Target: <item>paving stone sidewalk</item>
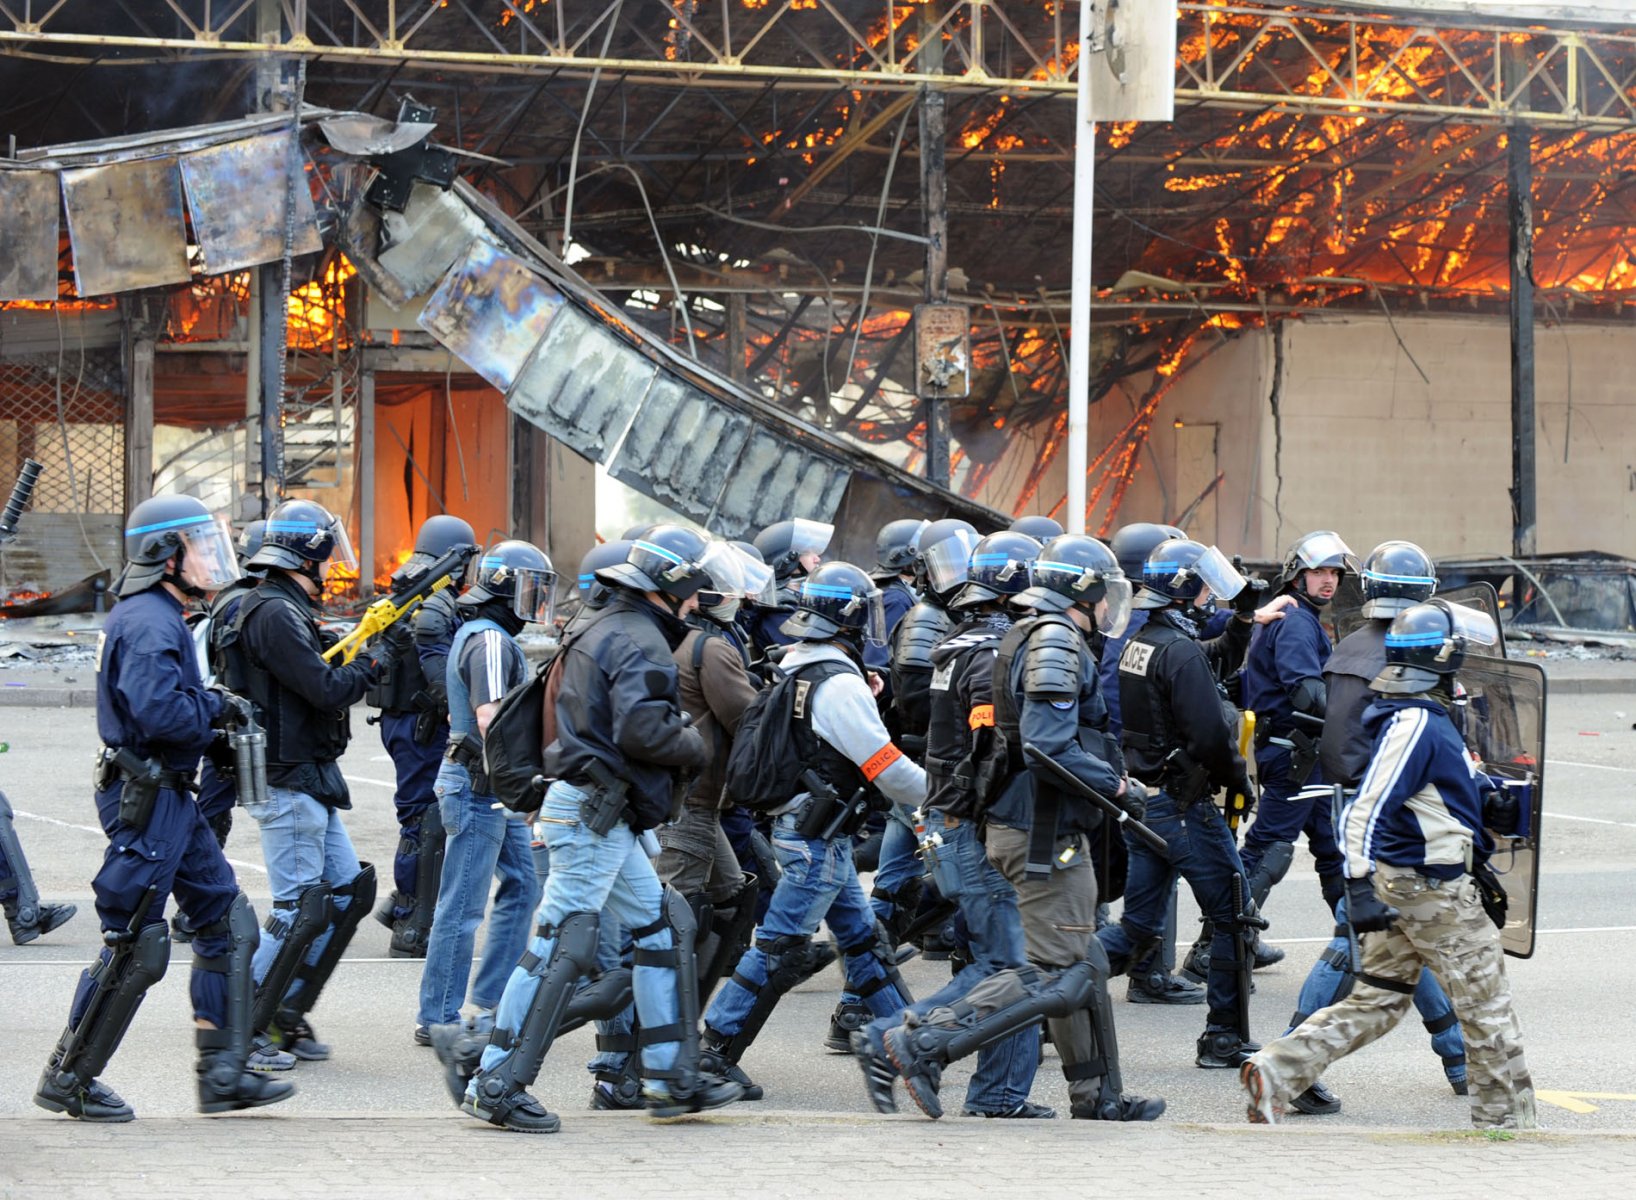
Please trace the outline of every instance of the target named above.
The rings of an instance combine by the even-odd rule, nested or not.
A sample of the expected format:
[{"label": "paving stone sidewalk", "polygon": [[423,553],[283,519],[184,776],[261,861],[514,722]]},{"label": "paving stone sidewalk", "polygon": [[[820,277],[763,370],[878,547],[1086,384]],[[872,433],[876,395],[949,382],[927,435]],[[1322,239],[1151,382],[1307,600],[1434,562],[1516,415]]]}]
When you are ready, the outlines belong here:
[{"label": "paving stone sidewalk", "polygon": [[654,1123],[637,1114],[565,1113],[562,1133],[536,1138],[488,1129],[452,1112],[420,1116],[348,1114],[294,1118],[252,1113],[212,1119],[156,1118],[103,1128],[43,1117],[0,1120],[0,1197],[104,1200],[207,1195],[242,1200],[277,1197],[561,1196],[600,1200],[650,1195],[679,1200],[748,1196],[772,1198],[958,1196],[1084,1197],[1088,1195],[1309,1197],[1334,1193],[1342,1163],[1346,1194],[1371,1200],[1570,1196],[1577,1200],[1627,1195],[1636,1173],[1636,1133],[1489,1135],[1467,1132],[1170,1124],[1112,1126],[1062,1120],[1021,1124],[768,1111]]}]

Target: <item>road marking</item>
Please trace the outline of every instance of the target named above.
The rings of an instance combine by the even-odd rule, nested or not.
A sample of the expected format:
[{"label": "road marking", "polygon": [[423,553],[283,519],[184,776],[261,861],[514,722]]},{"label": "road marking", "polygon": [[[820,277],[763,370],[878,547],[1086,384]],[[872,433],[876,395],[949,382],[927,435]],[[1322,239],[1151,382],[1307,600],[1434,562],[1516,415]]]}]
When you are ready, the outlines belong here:
[{"label": "road marking", "polygon": [[1550,812],[1546,812],[1544,816],[1550,819],[1575,821],[1630,828],[1636,828],[1636,823]]},{"label": "road marking", "polygon": [[350,782],[379,786],[396,790],[397,783],[368,777],[343,774],[343,778]]},{"label": "road marking", "polygon": [[[1535,930],[1538,936],[1607,933],[1636,932],[1636,925],[1624,926],[1578,927],[1544,929]],[[1334,940],[1333,935],[1325,937],[1265,938],[1270,944],[1285,945],[1327,943]]]},{"label": "road marking", "polygon": [[[14,959],[0,959],[0,968],[25,965],[32,966],[85,968],[85,959],[63,960],[45,960],[27,956]],[[424,968],[424,959],[354,957],[349,955],[345,959],[347,965],[413,963],[418,971]],[[474,955],[473,960],[474,964],[481,961],[481,955]]]},{"label": "road marking", "polygon": [[1591,1114],[1598,1111],[1598,1106],[1586,1102],[1591,1100],[1608,1101],[1636,1101],[1636,1095],[1592,1092],[1536,1090],[1535,1095],[1537,1101],[1559,1107],[1578,1114]]},{"label": "road marking", "polygon": [[[16,817],[23,817],[64,828],[90,833],[105,838],[106,832],[98,827],[91,827],[63,821],[42,815],[20,810],[13,810]],[[228,857],[226,861],[232,866],[267,874],[266,868],[262,865]]]},{"label": "road marking", "polygon": [[1565,767],[1603,770],[1621,772],[1631,772],[1636,771],[1636,767],[1628,767],[1622,766],[1547,759],[1547,765]]}]

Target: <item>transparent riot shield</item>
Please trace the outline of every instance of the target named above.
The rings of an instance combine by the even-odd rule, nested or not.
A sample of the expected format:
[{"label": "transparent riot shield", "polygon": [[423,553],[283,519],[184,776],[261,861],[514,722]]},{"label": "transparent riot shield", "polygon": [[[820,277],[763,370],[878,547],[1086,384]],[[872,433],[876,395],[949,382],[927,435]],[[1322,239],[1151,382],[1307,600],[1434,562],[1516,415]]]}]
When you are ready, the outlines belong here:
[{"label": "transparent riot shield", "polygon": [[1457,676],[1469,695],[1462,714],[1457,717],[1468,746],[1482,761],[1482,769],[1488,774],[1515,780],[1534,781],[1523,825],[1517,836],[1508,837],[1488,831],[1497,848],[1489,864],[1502,882],[1509,900],[1506,924],[1500,935],[1505,953],[1522,959],[1532,955],[1535,941],[1541,828],[1544,799],[1546,685],[1544,669],[1539,665],[1468,654]]},{"label": "transparent riot shield", "polygon": [[1505,658],[1504,626],[1497,591],[1491,583],[1478,582],[1441,591],[1436,594],[1441,599],[1485,612],[1491,617],[1500,634],[1500,640],[1492,652],[1495,658]]}]

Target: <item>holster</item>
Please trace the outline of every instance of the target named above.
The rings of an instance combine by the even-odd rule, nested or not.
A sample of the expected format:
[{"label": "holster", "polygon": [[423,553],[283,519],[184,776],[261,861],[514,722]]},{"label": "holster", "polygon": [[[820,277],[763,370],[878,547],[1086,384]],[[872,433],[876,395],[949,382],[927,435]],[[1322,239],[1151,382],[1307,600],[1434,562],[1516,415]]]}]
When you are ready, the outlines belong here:
[{"label": "holster", "polygon": [[181,772],[164,768],[157,760],[139,756],[127,748],[104,747],[98,758],[94,778],[98,790],[108,787],[118,778],[124,781],[119,800],[119,821],[137,833],[144,832],[151,820],[159,791],[166,788],[179,791],[190,791],[190,780]]},{"label": "holster", "polygon": [[811,840],[824,839],[836,818],[840,815],[841,803],[839,795],[831,788],[811,790],[807,800],[795,814],[796,831],[804,838]]},{"label": "holster", "polygon": [[429,692],[423,690],[415,693],[412,701],[416,715],[412,733],[413,741],[422,746],[433,744],[439,732],[447,724],[447,713]]},{"label": "holster", "polygon": [[605,765],[594,760],[587,773],[591,776],[587,795],[580,803],[580,820],[597,836],[607,836],[625,815],[629,784],[612,773]]},{"label": "holster", "polygon": [[481,739],[469,731],[449,741],[444,753],[445,758],[466,769],[470,777],[473,790],[482,795],[490,795],[489,781],[484,769],[483,748]]}]

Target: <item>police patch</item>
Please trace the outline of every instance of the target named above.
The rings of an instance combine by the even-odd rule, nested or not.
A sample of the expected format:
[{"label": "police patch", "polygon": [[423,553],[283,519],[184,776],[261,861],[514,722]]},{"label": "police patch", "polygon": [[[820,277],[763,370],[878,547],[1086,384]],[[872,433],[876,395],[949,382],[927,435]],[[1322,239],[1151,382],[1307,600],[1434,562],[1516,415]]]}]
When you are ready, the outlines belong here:
[{"label": "police patch", "polygon": [[1151,644],[1138,641],[1130,641],[1125,647],[1121,655],[1118,668],[1121,673],[1127,673],[1145,677],[1148,673],[1150,663],[1155,647]]},{"label": "police patch", "polygon": [[929,686],[931,690],[947,691],[951,685],[954,666],[952,661],[935,668],[932,674]]}]

